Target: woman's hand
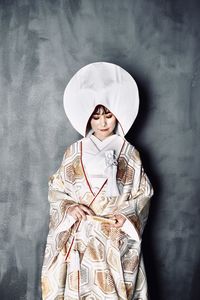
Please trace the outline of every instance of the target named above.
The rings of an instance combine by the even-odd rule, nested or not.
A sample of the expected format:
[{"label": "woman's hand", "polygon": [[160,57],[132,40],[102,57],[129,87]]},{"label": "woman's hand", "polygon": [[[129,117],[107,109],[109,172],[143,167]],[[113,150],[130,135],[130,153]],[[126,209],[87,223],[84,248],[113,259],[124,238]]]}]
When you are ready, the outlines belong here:
[{"label": "woman's hand", "polygon": [[110,225],[116,228],[118,228],[122,227],[124,223],[126,220],[126,219],[123,215],[119,214],[117,214],[112,217],[110,218],[117,221],[115,222],[117,223]]},{"label": "woman's hand", "polygon": [[86,215],[94,215],[94,213],[91,209],[84,205],[80,204],[75,204],[77,205],[74,205],[68,208],[67,213],[69,214],[77,220],[80,221],[83,219],[84,220],[86,220]]}]

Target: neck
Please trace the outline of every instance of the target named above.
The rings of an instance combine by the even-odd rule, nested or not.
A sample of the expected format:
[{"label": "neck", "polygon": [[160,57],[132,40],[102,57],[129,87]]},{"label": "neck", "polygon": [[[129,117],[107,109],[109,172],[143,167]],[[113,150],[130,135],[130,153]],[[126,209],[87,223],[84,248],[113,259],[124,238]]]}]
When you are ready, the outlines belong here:
[{"label": "neck", "polygon": [[112,133],[109,135],[105,137],[100,137],[94,133],[92,134],[97,138],[102,141],[113,135],[115,133]]}]

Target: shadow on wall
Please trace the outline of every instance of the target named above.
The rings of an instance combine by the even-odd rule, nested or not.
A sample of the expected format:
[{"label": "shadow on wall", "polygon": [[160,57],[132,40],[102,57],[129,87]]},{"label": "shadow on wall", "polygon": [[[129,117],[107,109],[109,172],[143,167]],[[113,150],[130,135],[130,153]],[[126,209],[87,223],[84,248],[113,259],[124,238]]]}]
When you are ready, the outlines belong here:
[{"label": "shadow on wall", "polygon": [[200,260],[199,262],[196,266],[196,268],[193,273],[192,283],[190,289],[191,290],[190,295],[190,299],[197,299],[198,296],[199,298],[200,292],[200,286],[199,282],[200,274]]},{"label": "shadow on wall", "polygon": [[0,290],[0,299],[3,300],[27,300],[26,296],[27,286],[27,274],[24,272],[18,270],[16,266],[13,266],[13,267],[7,270],[1,281]]},{"label": "shadow on wall", "polygon": [[[159,204],[158,200],[162,192],[162,183],[159,175],[154,163],[152,161],[150,154],[151,149],[147,148],[144,142],[141,140],[142,132],[146,127],[148,117],[150,114],[152,100],[150,96],[152,93],[149,83],[145,82],[140,78],[136,78],[134,74],[134,77],[138,85],[140,98],[140,104],[139,113],[133,126],[130,130],[126,137],[128,141],[132,144],[139,150],[144,168],[154,189],[154,195],[151,199],[151,203],[148,221],[143,234],[142,251],[143,254],[147,278],[149,294],[151,300],[161,300],[161,289],[162,283],[159,274],[159,266],[156,257],[155,245],[154,245],[152,240],[154,223],[156,218],[158,214]],[[131,75],[131,71],[129,70],[129,71]]]},{"label": "shadow on wall", "polygon": [[[13,254],[9,254],[10,259],[8,265],[11,267],[7,271],[2,277],[0,285],[0,300],[26,300],[33,299],[37,300],[41,299],[41,288],[40,284],[41,268],[43,260],[44,252],[44,243],[40,241],[36,243],[36,247],[34,251],[37,255],[31,258],[31,256],[29,257],[30,261],[27,266],[27,271],[23,269],[18,269],[16,261]],[[27,275],[27,272],[30,272],[30,275],[33,271],[33,268],[36,269],[32,282],[31,286],[28,286],[28,276],[30,282],[30,276]],[[47,232],[44,232],[45,237],[46,236]],[[32,296],[27,296],[28,294]]]}]

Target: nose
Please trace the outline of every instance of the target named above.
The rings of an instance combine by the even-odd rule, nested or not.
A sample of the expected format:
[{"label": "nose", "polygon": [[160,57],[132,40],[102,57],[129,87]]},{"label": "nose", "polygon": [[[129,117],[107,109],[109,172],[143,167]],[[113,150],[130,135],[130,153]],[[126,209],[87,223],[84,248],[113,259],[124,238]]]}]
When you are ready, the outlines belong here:
[{"label": "nose", "polygon": [[106,125],[106,119],[105,115],[102,115],[100,119],[101,123],[100,121],[102,127],[105,127]]}]

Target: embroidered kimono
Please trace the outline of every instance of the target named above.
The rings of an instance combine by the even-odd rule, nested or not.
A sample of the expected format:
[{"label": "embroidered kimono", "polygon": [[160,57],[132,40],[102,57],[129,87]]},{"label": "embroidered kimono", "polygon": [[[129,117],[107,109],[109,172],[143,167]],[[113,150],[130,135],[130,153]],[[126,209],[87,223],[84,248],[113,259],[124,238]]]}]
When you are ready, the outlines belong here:
[{"label": "embroidered kimono", "polygon": [[[43,300],[74,300],[81,299],[100,300],[104,299],[109,300],[126,300],[130,299],[144,300],[148,299],[147,284],[141,249],[141,238],[148,216],[150,200],[153,194],[153,188],[143,168],[139,153],[127,140],[117,135],[113,135],[102,142],[93,136],[86,137],[76,142],[66,149],[61,166],[49,179],[49,189],[48,198],[50,205],[50,218],[49,229],[42,271],[42,294]],[[88,216],[86,220],[77,221],[67,213],[69,207],[77,203],[85,205],[93,210],[95,216]],[[105,154],[110,151],[114,151],[116,158],[116,186],[112,186],[112,182],[108,179],[109,169],[105,162]],[[124,225],[119,229],[108,225],[111,215],[118,213],[126,217]],[[110,189],[115,191],[117,196],[109,196]]]}]

